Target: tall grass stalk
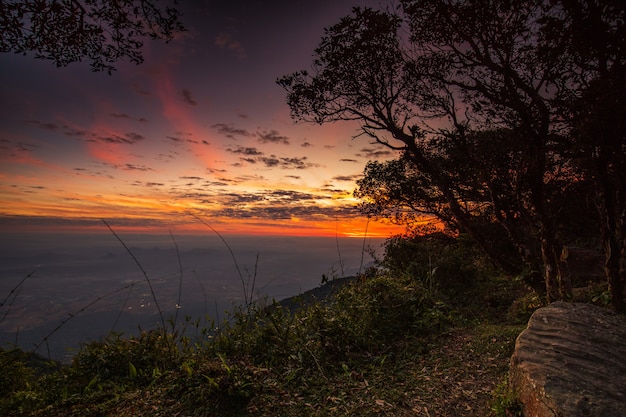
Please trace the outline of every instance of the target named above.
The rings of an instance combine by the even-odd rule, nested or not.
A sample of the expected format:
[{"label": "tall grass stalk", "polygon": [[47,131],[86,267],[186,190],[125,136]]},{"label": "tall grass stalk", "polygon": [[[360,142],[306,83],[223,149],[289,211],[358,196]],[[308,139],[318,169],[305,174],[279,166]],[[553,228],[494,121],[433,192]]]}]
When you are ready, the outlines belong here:
[{"label": "tall grass stalk", "polygon": [[245,304],[246,304],[247,309],[250,305],[251,301],[251,297],[248,296],[248,286],[245,281],[234,252],[231,247],[222,235],[206,221],[195,214],[190,212],[189,214],[194,218],[206,226],[217,235],[224,244],[230,254],[232,258],[237,272],[241,282],[244,295]]},{"label": "tall grass stalk", "polygon": [[364,262],[364,258],[366,243],[367,239],[368,229],[370,221],[370,217],[368,214],[364,234],[362,249],[361,254],[361,259],[359,269],[359,275],[362,271],[362,267]]},{"label": "tall grass stalk", "polygon": [[11,290],[5,299],[0,304],[1,309],[8,301],[9,303],[7,307],[4,314],[0,322],[4,321],[7,316],[12,305],[15,301],[19,292],[20,288],[28,278],[29,278],[36,272],[33,271],[27,275],[14,287]]},{"label": "tall grass stalk", "polygon": [[110,332],[113,332],[115,328],[119,322],[120,319],[122,314],[125,310],[131,295],[132,291],[134,287],[135,281],[132,281],[128,286],[128,292],[124,301],[121,308],[120,309],[112,326]]},{"label": "tall grass stalk", "polygon": [[103,218],[102,220],[103,222],[111,232],[118,240],[123,246],[137,265],[142,272],[151,292],[152,297],[154,301],[159,314],[163,330],[165,331],[166,327],[166,323],[161,309],[158,302],[157,298],[148,275],[145,270],[141,264],[130,249],[125,243],[107,222]]},{"label": "tall grass stalk", "polygon": [[179,285],[177,302],[175,308],[174,322],[173,326],[175,327],[177,322],[178,316],[179,311],[181,307],[182,290],[183,274],[183,268],[179,249],[176,241],[170,229],[169,233],[174,245],[176,251],[177,259],[179,267]]},{"label": "tall grass stalk", "polygon": [[[61,321],[56,327],[45,336],[43,338],[34,348],[32,352],[35,353],[44,343],[48,346],[48,340],[68,322],[78,315],[97,303],[103,299],[118,293],[134,285],[135,281],[122,287],[110,292],[103,295],[99,296],[78,310],[72,313],[69,313],[69,316]],[[48,348],[48,353],[49,359],[51,359],[49,350]]]},{"label": "tall grass stalk", "polygon": [[252,276],[248,273],[248,277],[247,286],[250,289],[249,294],[250,299],[249,300],[245,300],[246,302],[246,309],[249,309],[253,301],[253,297],[255,288],[257,275],[258,271],[259,258],[259,254],[257,252],[254,268],[254,272]]},{"label": "tall grass stalk", "polygon": [[336,230],[335,237],[338,255],[339,257],[339,261],[341,272],[341,278],[345,277],[343,260],[342,257],[340,249],[339,241],[338,236],[338,219],[336,222]]},{"label": "tall grass stalk", "polygon": [[[205,328],[206,326],[208,310],[208,297],[205,288],[196,271],[192,269],[192,272],[198,283],[201,289],[203,295],[204,301],[204,308],[203,312],[205,320]],[[220,318],[216,316],[216,320]]]}]

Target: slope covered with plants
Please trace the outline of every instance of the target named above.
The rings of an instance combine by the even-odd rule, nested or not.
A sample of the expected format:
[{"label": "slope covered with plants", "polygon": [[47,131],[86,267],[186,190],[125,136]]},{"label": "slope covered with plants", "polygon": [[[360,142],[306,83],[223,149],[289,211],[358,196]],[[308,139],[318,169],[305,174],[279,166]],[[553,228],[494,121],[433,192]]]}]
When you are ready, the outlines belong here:
[{"label": "slope covered with plants", "polygon": [[103,341],[86,343],[68,367],[19,351],[3,350],[0,355],[0,413],[13,416],[180,415],[212,416],[313,415],[504,415],[515,412],[515,402],[509,398],[504,384],[514,341],[533,309],[540,305],[540,296],[524,286],[520,279],[499,273],[469,239],[434,232],[390,238],[377,268],[372,269],[338,289],[329,299],[308,302],[292,312],[276,303],[259,302],[233,312],[227,321],[202,328],[203,320],[189,318],[184,326],[171,325],[132,337],[112,333]]}]

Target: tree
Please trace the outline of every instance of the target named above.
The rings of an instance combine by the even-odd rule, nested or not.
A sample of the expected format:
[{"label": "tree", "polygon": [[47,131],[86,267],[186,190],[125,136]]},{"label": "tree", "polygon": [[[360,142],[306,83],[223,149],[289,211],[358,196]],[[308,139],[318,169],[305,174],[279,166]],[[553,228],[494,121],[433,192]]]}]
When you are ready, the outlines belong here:
[{"label": "tree", "polygon": [[[437,215],[446,222],[454,221],[495,259],[490,243],[476,223],[485,202],[484,191],[464,182],[472,180],[472,176],[465,177],[453,169],[446,168],[442,145],[467,143],[473,123],[479,125],[479,117],[487,121],[494,114],[501,114],[504,121],[507,113],[502,105],[484,106],[477,97],[467,93],[464,86],[448,80],[444,77],[454,71],[455,62],[434,44],[421,44],[421,40],[414,38],[409,47],[402,49],[399,33],[402,22],[400,18],[392,14],[365,9],[355,8],[353,14],[328,30],[316,52],[317,58],[314,63],[314,76],[302,71],[283,78],[278,81],[288,92],[288,102],[296,119],[321,123],[338,120],[361,120],[363,133],[384,145],[399,151],[415,173],[419,173],[421,183],[429,187],[424,193],[438,208]],[[471,99],[475,102],[476,111],[473,120],[466,118],[457,106],[466,105],[465,116],[472,107]],[[558,294],[551,292],[555,286],[551,273],[547,278],[551,298],[558,298]],[[552,264],[558,264],[558,258],[552,257]],[[513,119],[513,111],[508,111],[508,118]],[[468,67],[484,76],[484,72]],[[479,10],[473,15],[478,21]],[[494,81],[493,89],[500,88]],[[542,161],[535,160],[540,168]]]},{"label": "tree", "polygon": [[575,145],[573,159],[578,169],[594,183],[600,228],[606,256],[605,267],[613,306],[617,311],[626,312],[624,293],[626,285],[626,102],[624,95],[626,88],[626,10],[622,2],[607,0],[599,1],[563,0],[563,14],[550,20],[546,33],[547,55],[561,50],[569,59],[563,62],[573,76],[568,84],[561,82],[557,95],[561,116],[568,122]]},{"label": "tree", "polygon": [[520,162],[519,141],[510,131],[486,131],[467,134],[463,140],[435,135],[432,140],[432,152],[429,157],[438,168],[440,177],[445,177],[453,187],[452,191],[459,201],[459,209],[465,221],[461,224],[440,191],[438,186],[406,159],[402,159],[385,162],[369,162],[365,169],[363,178],[357,181],[355,196],[361,200],[361,210],[370,215],[397,219],[401,223],[410,224],[416,216],[435,216],[452,231],[467,231],[469,225],[474,238],[493,263],[510,274],[519,275],[522,268],[521,262],[527,266],[526,282],[538,290],[542,281],[540,271],[541,261],[536,243],[531,236],[532,225],[531,216],[522,214],[524,210],[517,195],[516,185]]},{"label": "tree", "polygon": [[[560,190],[580,180],[581,174],[571,162],[572,128],[564,114],[563,98],[568,94],[578,96],[585,87],[579,81],[583,66],[570,65],[583,59],[576,50],[552,47],[565,42],[554,35],[555,27],[570,18],[569,1],[530,0],[514,2],[457,0],[404,0],[401,11],[404,21],[398,14],[355,8],[352,15],[329,28],[316,51],[312,74],[302,71],[277,80],[287,90],[287,100],[295,119],[320,123],[341,120],[360,120],[363,134],[398,152],[411,168],[411,175],[421,189],[413,203],[431,202],[443,220],[449,217],[488,251],[489,243],[476,221],[491,217],[500,224],[522,251],[530,251],[525,236],[531,235],[540,251],[548,300],[567,298],[571,295],[571,284],[560,263],[562,245],[560,235]],[[585,74],[593,79],[598,74]]]},{"label": "tree", "polygon": [[137,64],[144,62],[141,50],[144,38],[165,40],[167,42],[173,39],[176,33],[184,30],[180,17],[180,12],[174,7],[160,7],[153,0],[26,0],[4,1],[0,2],[0,51],[25,54],[32,52],[38,58],[52,60],[58,67],[86,59],[89,63],[93,71],[114,71],[116,61],[125,59]]}]

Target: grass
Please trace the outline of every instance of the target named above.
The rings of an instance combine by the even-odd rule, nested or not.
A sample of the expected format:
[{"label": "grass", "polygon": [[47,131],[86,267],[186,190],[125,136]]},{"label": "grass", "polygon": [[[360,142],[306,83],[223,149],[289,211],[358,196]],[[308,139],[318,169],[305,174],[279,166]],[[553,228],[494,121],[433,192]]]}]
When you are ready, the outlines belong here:
[{"label": "grass", "polygon": [[119,415],[148,416],[338,416],[350,415],[369,416],[500,416],[509,415],[514,406],[503,385],[515,339],[523,327],[536,299],[524,293],[516,280],[500,275],[478,260],[471,247],[447,240],[440,245],[415,243],[408,251],[417,259],[428,259],[427,264],[406,263],[406,252],[395,262],[392,255],[398,246],[389,247],[379,270],[369,270],[340,289],[329,302],[309,302],[294,312],[277,304],[269,307],[248,300],[223,323],[188,318],[184,327],[166,326],[128,338],[113,333],[104,341],[85,344],[69,366],[61,366],[29,353],[13,350],[0,351],[0,414],[10,416],[96,416]]}]

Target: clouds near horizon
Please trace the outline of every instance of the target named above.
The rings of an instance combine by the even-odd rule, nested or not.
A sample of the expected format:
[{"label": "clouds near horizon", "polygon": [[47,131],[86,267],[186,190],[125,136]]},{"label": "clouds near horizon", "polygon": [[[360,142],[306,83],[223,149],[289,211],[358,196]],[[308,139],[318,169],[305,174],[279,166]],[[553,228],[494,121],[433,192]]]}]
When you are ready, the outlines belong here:
[{"label": "clouds near horizon", "polygon": [[[93,74],[81,63],[60,70],[37,60],[0,53],[0,74],[6,82],[0,85],[0,100],[8,104],[0,115],[0,201],[4,216],[36,219],[48,213],[51,218],[110,215],[139,221],[144,210],[147,224],[154,224],[159,216],[165,223],[187,209],[223,219],[254,219],[266,223],[273,220],[305,219],[313,224],[340,216],[359,217],[351,192],[367,160],[394,157],[388,150],[354,139],[355,123],[324,125],[296,124],[291,120],[283,92],[275,83],[276,78],[309,65],[312,52],[326,25],[334,22],[353,5],[343,1],[308,4],[238,4],[189,3],[181,4],[189,18],[189,32],[166,45],[146,43],[146,60],[141,66],[122,64],[114,75]],[[260,19],[272,15],[274,27],[266,28]]]}]

